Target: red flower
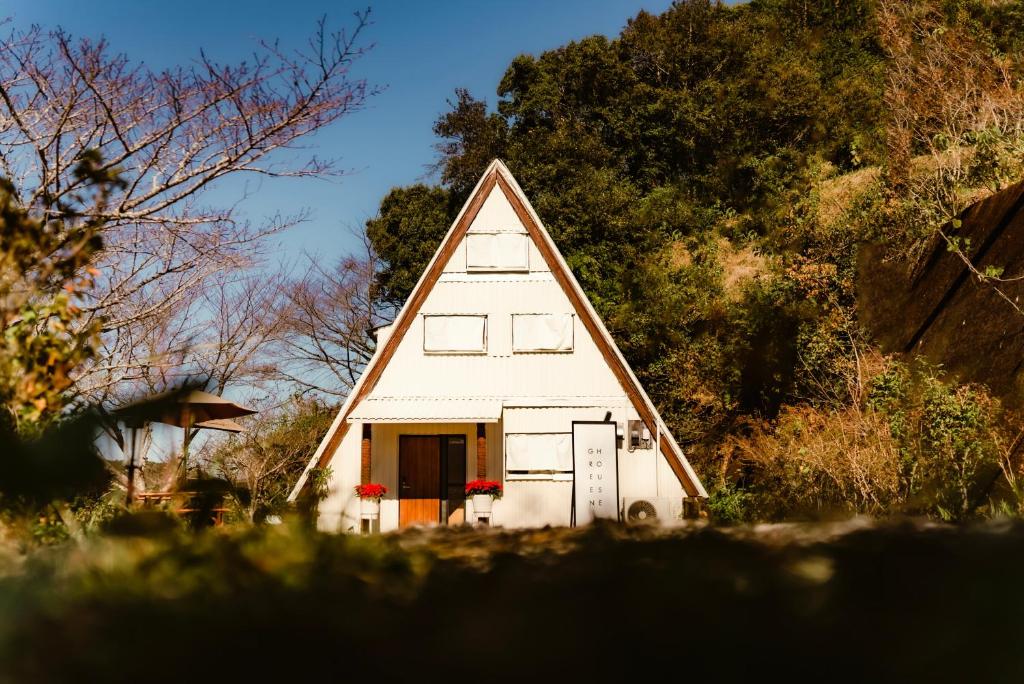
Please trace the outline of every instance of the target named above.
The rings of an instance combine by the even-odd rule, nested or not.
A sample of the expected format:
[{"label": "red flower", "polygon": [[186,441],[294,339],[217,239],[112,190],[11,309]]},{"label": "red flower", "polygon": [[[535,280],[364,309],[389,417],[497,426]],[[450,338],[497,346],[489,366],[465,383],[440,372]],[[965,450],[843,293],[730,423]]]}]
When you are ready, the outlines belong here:
[{"label": "red flower", "polygon": [[499,481],[475,480],[466,484],[465,492],[467,496],[480,495],[490,495],[494,497],[500,497],[502,494],[502,486]]},{"label": "red flower", "polygon": [[355,488],[355,492],[360,499],[380,499],[388,492],[387,487],[381,484],[372,483],[356,485]]}]

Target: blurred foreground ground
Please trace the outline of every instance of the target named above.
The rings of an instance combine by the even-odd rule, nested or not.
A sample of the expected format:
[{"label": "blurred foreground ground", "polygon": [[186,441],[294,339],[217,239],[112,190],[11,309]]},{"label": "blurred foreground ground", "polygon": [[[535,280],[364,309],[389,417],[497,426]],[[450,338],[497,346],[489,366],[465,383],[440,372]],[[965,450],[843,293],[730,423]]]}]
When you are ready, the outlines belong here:
[{"label": "blurred foreground ground", "polygon": [[294,527],[217,531],[196,536],[179,531],[147,536],[113,535],[21,556],[10,552],[0,558],[0,682],[329,681],[551,680],[572,681],[760,681],[777,674],[791,681],[1021,681],[1024,676],[1024,524],[1007,522],[957,528],[913,521],[881,523],[857,520],[835,525],[781,525],[731,529],[695,527],[669,531],[615,526],[515,532],[446,529],[369,538],[319,535]]}]

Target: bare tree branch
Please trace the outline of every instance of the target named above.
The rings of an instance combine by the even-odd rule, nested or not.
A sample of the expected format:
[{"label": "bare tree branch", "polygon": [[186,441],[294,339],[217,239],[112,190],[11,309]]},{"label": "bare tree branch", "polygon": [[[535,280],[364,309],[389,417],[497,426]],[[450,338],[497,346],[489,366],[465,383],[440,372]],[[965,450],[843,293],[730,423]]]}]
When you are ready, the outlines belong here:
[{"label": "bare tree branch", "polygon": [[279,340],[275,356],[281,360],[277,371],[282,378],[308,390],[336,397],[344,397],[354,384],[372,356],[375,346],[371,331],[393,317],[394,311],[380,308],[371,294],[378,261],[368,241],[363,235],[364,256],[341,259],[333,269],[327,269],[312,258],[305,274],[287,285]]},{"label": "bare tree branch", "polygon": [[[75,39],[63,31],[13,30],[0,43],[0,168],[10,177],[24,206],[44,216],[54,216],[87,189],[72,171],[85,150],[99,151],[105,170],[116,169],[127,183],[114,190],[102,211],[104,248],[94,263],[96,288],[83,304],[86,325],[102,321],[103,353],[76,378],[75,392],[94,401],[112,398],[134,383],[159,384],[202,368],[218,384],[226,378],[213,378],[213,362],[238,367],[251,362],[252,345],[260,346],[273,329],[228,334],[215,318],[227,303],[207,295],[225,284],[243,308],[260,300],[254,293],[244,294],[242,273],[260,265],[266,239],[305,219],[305,215],[273,217],[259,225],[239,219],[238,206],[210,205],[206,192],[227,176],[249,173],[269,177],[330,178],[340,174],[336,162],[305,154],[301,140],[363,106],[376,90],[350,73],[352,65],[368,48],[360,45],[370,16],[362,11],[348,31],[330,32],[322,19],[305,49],[289,52],[272,43],[260,43],[251,59],[234,64],[217,63],[201,52],[195,64],[156,72],[111,51],[105,40]],[[208,339],[210,321],[217,323],[217,340]]]}]

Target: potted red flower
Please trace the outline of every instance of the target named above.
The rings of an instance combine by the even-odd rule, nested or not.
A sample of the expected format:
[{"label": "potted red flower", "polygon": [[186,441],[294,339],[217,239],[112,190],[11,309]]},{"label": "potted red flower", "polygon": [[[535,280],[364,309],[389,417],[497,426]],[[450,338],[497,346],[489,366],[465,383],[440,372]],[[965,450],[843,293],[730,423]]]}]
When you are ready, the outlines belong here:
[{"label": "potted red flower", "polygon": [[380,499],[388,492],[387,487],[381,484],[373,483],[356,485],[355,492],[360,500],[360,512],[362,517],[367,518],[377,518],[379,515],[379,509]]},{"label": "potted red flower", "polygon": [[491,514],[493,499],[501,497],[502,493],[502,486],[498,481],[480,480],[474,480],[466,484],[465,492],[467,497],[472,497],[473,501],[475,515],[489,518]]}]

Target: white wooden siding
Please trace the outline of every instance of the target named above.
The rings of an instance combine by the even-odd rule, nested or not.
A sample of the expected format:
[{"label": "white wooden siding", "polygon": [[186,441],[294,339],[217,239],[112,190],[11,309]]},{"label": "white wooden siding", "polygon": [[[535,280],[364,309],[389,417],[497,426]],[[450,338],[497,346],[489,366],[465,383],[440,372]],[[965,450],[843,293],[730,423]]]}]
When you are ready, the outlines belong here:
[{"label": "white wooden siding", "polygon": [[505,483],[505,496],[493,503],[493,521],[495,525],[520,527],[567,526],[571,523],[572,481],[541,481],[519,480]]},{"label": "white wooden siding", "polygon": [[368,399],[359,403],[347,420],[351,423],[458,423],[497,422],[501,417],[503,406],[501,400],[491,399],[458,399],[424,396],[416,397]]},{"label": "white wooden siding", "polygon": [[[455,250],[366,401],[380,402],[429,397],[443,401],[494,401],[503,406],[500,422],[486,423],[488,479],[502,480],[506,495],[493,503],[493,523],[500,526],[523,527],[570,524],[572,481],[549,479],[507,481],[504,449],[505,433],[570,432],[573,420],[602,420],[609,411],[612,420],[625,428],[638,414],[541,255],[534,241],[529,240],[528,273],[467,272],[467,253],[465,239]],[[476,478],[476,427],[474,423],[423,423],[373,424],[372,480],[388,487],[389,493],[381,503],[381,531],[398,528],[397,471],[400,434],[464,434],[467,442],[467,480]],[[330,494],[320,507],[320,527],[331,530],[356,531],[359,526],[359,502],[352,490],[359,482],[361,429],[354,425],[344,437],[331,464]],[[685,492],[666,460],[657,449],[629,451],[624,448],[618,454],[620,497],[661,496],[681,500]],[[484,354],[424,354],[424,314],[487,314],[487,348]],[[514,314],[572,314],[573,351],[560,353],[512,353],[512,318]],[[492,190],[469,229],[469,233],[527,233],[502,192]],[[467,520],[473,520],[472,501],[468,501]]]},{"label": "white wooden siding", "polygon": [[622,410],[623,399],[613,400],[590,406],[566,407],[527,407],[505,408],[503,417],[505,433],[544,432],[571,432],[572,421],[602,421],[607,411],[612,410],[614,419]]},{"label": "white wooden siding", "polygon": [[359,532],[360,525],[359,501],[354,492],[354,487],[360,483],[360,472],[361,460],[360,456],[361,438],[360,430],[354,429],[347,432],[338,447],[329,467],[331,474],[328,484],[328,495],[318,506],[318,527],[324,531],[339,532]]},{"label": "white wooden siding", "polygon": [[491,191],[481,207],[468,232],[527,232],[526,228],[519,219],[508,200],[501,191],[496,189]]},{"label": "white wooden siding", "polygon": [[551,274],[533,274],[518,277],[508,273],[500,277],[489,274],[455,279],[441,278],[424,302],[421,314],[488,313],[488,351],[480,356],[424,355],[420,343],[423,338],[423,314],[416,317],[370,396],[420,396],[438,393],[449,396],[625,396],[621,386],[578,317],[573,316],[574,350],[564,354],[512,354],[512,315],[516,313],[574,313],[571,304]]}]

